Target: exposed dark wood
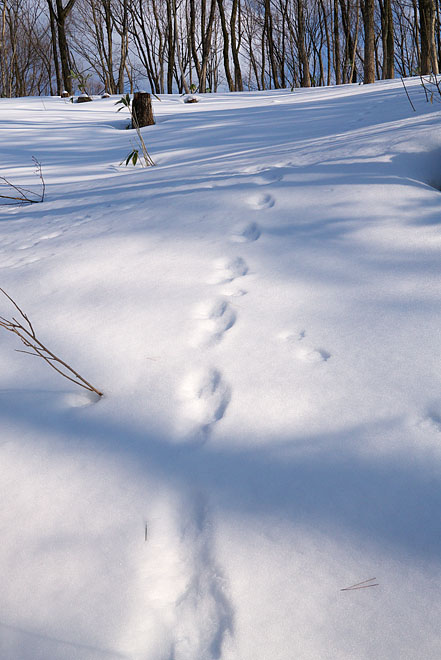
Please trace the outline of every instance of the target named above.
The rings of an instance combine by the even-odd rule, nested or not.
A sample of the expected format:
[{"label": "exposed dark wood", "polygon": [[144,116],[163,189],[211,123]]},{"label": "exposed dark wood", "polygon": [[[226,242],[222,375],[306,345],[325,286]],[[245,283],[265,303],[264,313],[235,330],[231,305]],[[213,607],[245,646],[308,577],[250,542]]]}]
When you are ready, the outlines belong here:
[{"label": "exposed dark wood", "polygon": [[421,53],[420,71],[422,75],[431,73],[438,74],[438,64],[436,51],[435,34],[435,17],[436,17],[434,0],[419,0],[420,28]]},{"label": "exposed dark wood", "polygon": [[144,126],[154,125],[155,123],[152,106],[151,97],[150,93],[140,92],[135,92],[132,104],[132,128],[140,128]]},{"label": "exposed dark wood", "polygon": [[375,60],[374,43],[375,39],[374,22],[374,11],[375,7],[374,0],[365,0],[363,9],[364,31],[364,84],[369,84],[375,82]]}]

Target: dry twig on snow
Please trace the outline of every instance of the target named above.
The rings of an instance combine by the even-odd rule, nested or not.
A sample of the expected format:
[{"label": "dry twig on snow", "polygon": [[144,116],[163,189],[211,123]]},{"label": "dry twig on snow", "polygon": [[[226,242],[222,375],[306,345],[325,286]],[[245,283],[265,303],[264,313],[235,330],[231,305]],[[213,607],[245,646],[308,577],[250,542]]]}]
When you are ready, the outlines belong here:
[{"label": "dry twig on snow", "polygon": [[34,156],[32,159],[36,167],[35,172],[40,179],[41,185],[41,192],[36,192],[14,184],[4,177],[0,176],[0,180],[7,189],[10,194],[0,194],[0,199],[11,200],[7,202],[0,202],[2,204],[10,205],[19,204],[31,204],[43,202],[45,197],[45,182],[43,177],[41,164]]},{"label": "dry twig on snow", "polygon": [[95,393],[100,397],[104,395],[90,383],[81,376],[65,362],[49,350],[37,337],[31,322],[28,317],[20,308],[14,300],[0,287],[0,291],[4,294],[14,306],[24,321],[24,323],[13,317],[10,319],[0,316],[0,326],[18,336],[25,347],[32,350],[22,350],[16,349],[17,351],[42,358],[46,362],[57,372],[70,381],[91,392]]}]

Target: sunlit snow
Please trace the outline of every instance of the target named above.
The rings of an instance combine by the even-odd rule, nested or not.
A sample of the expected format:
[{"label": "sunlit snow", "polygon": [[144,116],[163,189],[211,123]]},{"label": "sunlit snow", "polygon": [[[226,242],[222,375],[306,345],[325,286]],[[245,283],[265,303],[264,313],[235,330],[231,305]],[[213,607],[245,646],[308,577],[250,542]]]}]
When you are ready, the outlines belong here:
[{"label": "sunlit snow", "polygon": [[[413,112],[400,81],[304,90],[200,95],[198,104],[185,104],[178,95],[153,99],[157,125],[141,130],[156,168],[119,165],[137,145],[128,117],[116,112],[115,97],[78,105],[56,98],[0,99],[1,176],[18,185],[39,190],[31,157],[41,162],[47,189],[43,204],[0,206],[0,286],[26,311],[41,341],[105,394],[101,400],[62,378],[40,359],[19,353],[19,339],[0,328],[0,660],[438,660],[441,656],[441,193],[441,105],[427,103],[417,78],[406,83],[417,112]],[[8,318],[16,313],[7,298],[0,297],[0,316]]]}]

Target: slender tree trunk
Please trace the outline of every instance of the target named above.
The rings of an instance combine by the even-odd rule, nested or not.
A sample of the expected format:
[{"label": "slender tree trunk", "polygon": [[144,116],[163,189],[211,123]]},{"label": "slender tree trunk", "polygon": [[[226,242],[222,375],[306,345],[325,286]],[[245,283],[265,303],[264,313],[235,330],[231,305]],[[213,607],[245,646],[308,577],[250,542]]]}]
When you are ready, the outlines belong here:
[{"label": "slender tree trunk", "polygon": [[53,56],[54,66],[56,78],[57,92],[58,95],[61,95],[62,89],[62,81],[60,71],[58,52],[57,43],[57,37],[56,16],[52,4],[51,0],[47,0],[49,10],[49,14],[51,34],[51,41]]},{"label": "slender tree trunk", "polygon": [[275,58],[275,53],[273,37],[273,26],[271,10],[270,0],[265,0],[265,21],[267,38],[268,54],[274,86],[276,89],[280,88],[278,77],[277,65]]},{"label": "slender tree trunk", "polygon": [[374,0],[365,0],[364,3],[363,17],[364,27],[364,78],[363,80],[364,84],[369,84],[375,82],[375,53],[374,42],[375,38],[374,27]]},{"label": "slender tree trunk", "polygon": [[208,21],[203,33],[202,55],[200,75],[199,86],[199,92],[204,93],[206,89],[206,82],[209,58],[210,57],[211,45],[216,5],[216,0],[211,0],[210,11]]},{"label": "slender tree trunk", "polygon": [[181,84],[187,94],[190,94],[190,89],[186,80],[185,73],[182,60],[181,51],[179,45],[179,34],[177,17],[176,4],[176,0],[174,0],[174,23],[175,45],[175,50],[177,57],[179,70],[181,78]]},{"label": "slender tree trunk", "polygon": [[64,89],[71,95],[73,90],[70,69],[69,53],[66,33],[66,20],[74,5],[75,0],[70,0],[63,9],[62,0],[56,0],[56,19],[58,35],[58,43]]},{"label": "slender tree trunk", "polygon": [[[232,3],[230,23],[231,46],[234,68],[235,91],[243,91],[243,82],[241,69],[239,56],[240,38],[236,32],[236,25],[240,0],[233,0]],[[239,22],[239,31],[240,29],[240,20]]]},{"label": "slender tree trunk", "polygon": [[419,0],[420,30],[421,51],[420,66],[420,71],[423,75],[431,73],[438,74],[438,63],[436,54],[435,33],[435,9],[434,0]]},{"label": "slender tree trunk", "polygon": [[331,42],[328,23],[326,15],[326,12],[323,0],[319,0],[322,17],[325,33],[327,52],[327,78],[326,85],[330,87],[331,81]]},{"label": "slender tree trunk", "polygon": [[310,87],[311,83],[308,54],[307,56],[305,41],[305,25],[303,5],[303,0],[297,0],[298,35],[298,43],[299,57],[302,70],[301,81],[301,87]]},{"label": "slender tree trunk", "polygon": [[225,74],[230,91],[234,91],[234,82],[231,73],[229,61],[229,35],[226,20],[225,11],[223,3],[223,0],[217,0],[218,2],[219,13],[221,22],[221,26],[223,37],[223,59]]},{"label": "slender tree trunk", "polygon": [[175,12],[175,4],[174,0],[167,0],[166,4],[167,20],[167,39],[168,53],[167,76],[167,93],[172,95],[173,91],[174,62],[175,56],[175,45],[174,22],[173,15]]},{"label": "slender tree trunk", "polygon": [[338,0],[334,0],[334,68],[336,85],[340,85],[342,82],[341,56],[340,49],[340,36],[339,13],[339,5]]},{"label": "slender tree trunk", "polygon": [[191,51],[198,78],[200,81],[201,74],[201,70],[196,44],[196,13],[195,0],[189,0],[190,12],[190,39]]}]

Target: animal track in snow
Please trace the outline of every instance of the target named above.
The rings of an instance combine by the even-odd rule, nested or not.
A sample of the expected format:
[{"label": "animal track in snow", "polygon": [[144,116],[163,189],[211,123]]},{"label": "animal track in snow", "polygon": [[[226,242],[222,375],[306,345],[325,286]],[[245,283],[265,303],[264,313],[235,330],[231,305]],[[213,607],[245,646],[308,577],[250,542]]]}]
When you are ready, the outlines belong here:
[{"label": "animal track in snow", "polygon": [[426,410],[424,416],[420,418],[417,424],[420,428],[436,433],[441,433],[441,401],[434,401]]},{"label": "animal track in snow", "polygon": [[329,360],[331,356],[329,352],[322,348],[302,347],[296,352],[298,358],[308,362],[312,362],[315,363]]},{"label": "animal track in snow", "polygon": [[199,425],[205,429],[208,429],[223,417],[230,401],[230,390],[223,380],[221,374],[217,369],[211,368],[212,369],[196,371],[189,374],[182,385],[181,390],[181,396],[183,403],[184,414],[193,422]]},{"label": "animal track in snow", "polygon": [[226,582],[221,569],[217,564],[214,554],[214,545],[212,535],[212,526],[206,501],[202,496],[196,496],[193,506],[186,506],[181,535],[183,544],[188,548],[186,566],[190,576],[186,589],[176,603],[176,614],[175,637],[170,660],[219,660],[222,655],[223,647],[227,637],[233,633],[233,611],[226,593]]},{"label": "animal track in snow", "polygon": [[280,332],[277,337],[281,340],[291,344],[304,339],[306,335],[306,331],[302,329],[302,330],[297,331],[288,330]]},{"label": "animal track in snow", "polygon": [[247,205],[253,209],[257,210],[261,210],[273,207],[275,203],[273,196],[269,194],[257,193],[249,194],[246,200]]},{"label": "animal track in snow", "polygon": [[90,222],[92,219],[92,215],[88,214],[84,215],[80,215],[74,218],[74,220],[77,225],[81,225]]},{"label": "animal track in snow", "polygon": [[236,226],[232,233],[231,238],[231,242],[239,242],[243,243],[248,242],[254,242],[259,238],[261,234],[261,230],[257,222],[251,222],[249,223],[241,223]]},{"label": "animal track in snow", "polygon": [[236,319],[236,315],[230,304],[225,299],[218,299],[218,300],[202,303],[195,309],[195,318],[199,320],[199,326],[194,343],[197,345],[208,345],[219,342],[222,338],[225,332],[231,328],[234,324]]},{"label": "animal track in snow", "polygon": [[227,296],[231,298],[237,297],[241,297],[247,294],[247,291],[241,288],[236,287],[236,286],[233,281],[233,283],[228,283],[223,287],[221,291],[222,295]]},{"label": "animal track in snow", "polygon": [[287,331],[281,332],[278,336],[279,339],[288,343],[294,347],[296,357],[301,360],[312,363],[325,362],[331,358],[331,353],[323,348],[313,347],[309,342],[304,340],[307,335],[305,330],[294,331]]},{"label": "animal track in snow", "polygon": [[28,243],[23,244],[19,246],[17,246],[17,250],[26,250],[36,246],[42,241],[53,239],[61,235],[63,232],[59,231],[56,231],[40,236],[34,242]]},{"label": "animal track in snow", "polygon": [[[14,269],[20,268],[24,266],[30,265],[38,262],[41,261],[42,257],[35,255],[33,255],[26,258],[21,259],[10,263],[8,266],[9,268]],[[49,255],[52,256],[54,255]]]},{"label": "animal track in snow", "polygon": [[260,185],[267,185],[273,183],[280,182],[283,178],[283,173],[275,168],[270,169],[259,172],[255,179],[255,182]]},{"label": "animal track in snow", "polygon": [[61,231],[53,231],[53,232],[40,236],[39,241],[49,240],[55,238],[59,236],[64,232]]},{"label": "animal track in snow", "polygon": [[285,164],[283,164],[272,167],[263,166],[259,167],[254,166],[248,167],[243,169],[241,173],[246,176],[253,176],[253,180],[255,184],[261,185],[265,185],[277,182],[282,180],[284,176],[282,171],[281,171]]},{"label": "animal track in snow", "polygon": [[209,280],[209,283],[214,284],[222,284],[231,282],[237,278],[245,275],[248,271],[248,267],[245,261],[240,256],[232,259],[221,259],[215,262],[215,272]]}]

